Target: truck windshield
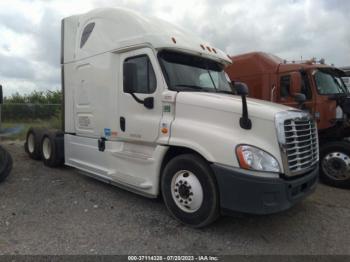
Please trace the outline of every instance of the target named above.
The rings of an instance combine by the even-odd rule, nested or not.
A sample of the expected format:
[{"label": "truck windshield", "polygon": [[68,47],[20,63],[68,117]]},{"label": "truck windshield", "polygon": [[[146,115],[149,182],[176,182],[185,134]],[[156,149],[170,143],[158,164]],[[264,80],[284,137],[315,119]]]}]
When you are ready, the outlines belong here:
[{"label": "truck windshield", "polygon": [[341,77],[328,71],[322,71],[318,70],[320,71],[316,71],[315,75],[314,75],[317,87],[318,90],[321,95],[328,95],[337,94],[348,93],[347,89]]},{"label": "truck windshield", "polygon": [[197,56],[170,51],[161,51],[159,54],[159,58],[169,89],[176,91],[191,91],[214,92],[227,93],[232,94],[232,89],[230,84],[227,79],[223,70],[223,65],[212,60]]}]

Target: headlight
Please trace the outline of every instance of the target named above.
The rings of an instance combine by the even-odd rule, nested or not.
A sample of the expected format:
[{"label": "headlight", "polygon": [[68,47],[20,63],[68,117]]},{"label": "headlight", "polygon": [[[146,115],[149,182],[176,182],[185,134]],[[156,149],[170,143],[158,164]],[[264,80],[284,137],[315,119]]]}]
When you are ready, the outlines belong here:
[{"label": "headlight", "polygon": [[241,168],[245,169],[258,171],[275,172],[280,172],[280,168],[278,163],[277,161],[273,156],[266,152],[262,150],[252,146],[245,145],[241,145],[236,148],[236,152],[238,157],[239,163]]}]

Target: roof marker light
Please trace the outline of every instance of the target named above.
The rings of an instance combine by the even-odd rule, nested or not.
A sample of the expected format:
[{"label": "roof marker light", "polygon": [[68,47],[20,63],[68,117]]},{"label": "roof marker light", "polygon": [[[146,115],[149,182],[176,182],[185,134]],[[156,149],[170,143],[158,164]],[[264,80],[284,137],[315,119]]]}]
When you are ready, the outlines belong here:
[{"label": "roof marker light", "polygon": [[200,45],[203,50],[205,50],[205,48],[203,44]]},{"label": "roof marker light", "polygon": [[210,53],[211,52],[211,48],[208,46],[207,45],[207,49]]},{"label": "roof marker light", "polygon": [[216,49],[212,48],[213,52],[216,54],[217,53]]},{"label": "roof marker light", "polygon": [[173,42],[174,43],[176,44],[177,43],[175,38],[174,37],[171,38]]}]

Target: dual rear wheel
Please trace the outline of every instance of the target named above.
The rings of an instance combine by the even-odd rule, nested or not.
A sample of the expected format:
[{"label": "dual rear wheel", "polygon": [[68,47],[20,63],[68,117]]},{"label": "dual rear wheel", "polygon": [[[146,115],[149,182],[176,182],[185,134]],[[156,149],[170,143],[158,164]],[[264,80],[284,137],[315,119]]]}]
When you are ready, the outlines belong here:
[{"label": "dual rear wheel", "polygon": [[62,165],[64,161],[64,142],[63,133],[59,131],[54,131],[42,129],[30,128],[27,133],[25,145],[25,150],[32,159],[39,160],[43,160],[44,164],[50,167],[56,167]]},{"label": "dual rear wheel", "polygon": [[29,157],[35,160],[40,160],[42,159],[41,150],[41,140],[45,131],[44,129],[38,128],[30,128],[27,133],[26,138],[25,147],[25,151],[28,153]]}]

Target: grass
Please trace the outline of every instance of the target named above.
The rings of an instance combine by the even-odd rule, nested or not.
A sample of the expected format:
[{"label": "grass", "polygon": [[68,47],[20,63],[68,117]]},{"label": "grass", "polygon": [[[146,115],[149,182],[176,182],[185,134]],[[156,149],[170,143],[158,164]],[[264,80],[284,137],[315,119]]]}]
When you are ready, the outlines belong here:
[{"label": "grass", "polygon": [[2,130],[3,129],[20,127],[19,131],[13,134],[9,134],[1,137],[1,140],[25,140],[26,138],[26,134],[29,128],[32,127],[43,128],[56,129],[60,129],[61,127],[61,119],[57,117],[55,117],[48,120],[38,120],[40,119],[28,121],[29,120],[22,120],[7,122],[2,122],[0,125]]}]

